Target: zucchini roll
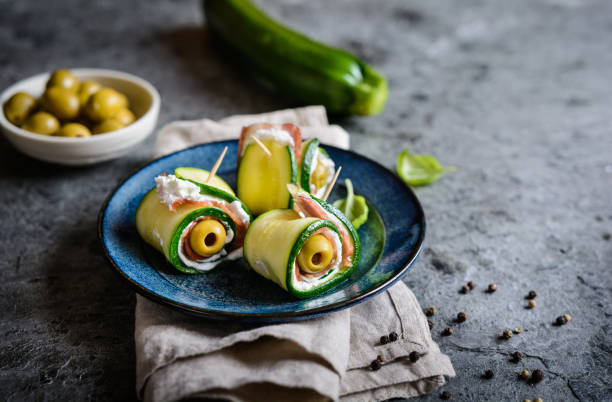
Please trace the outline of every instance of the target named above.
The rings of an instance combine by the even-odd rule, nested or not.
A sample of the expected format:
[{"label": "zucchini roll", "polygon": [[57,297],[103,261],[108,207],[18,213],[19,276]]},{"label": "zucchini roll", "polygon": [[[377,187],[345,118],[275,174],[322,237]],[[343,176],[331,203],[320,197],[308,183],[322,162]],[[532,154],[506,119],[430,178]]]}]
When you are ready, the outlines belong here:
[{"label": "zucchini roll", "polygon": [[300,162],[299,183],[302,188],[318,198],[322,197],[332,181],[335,170],[335,164],[324,149],[319,147],[320,141],[316,138],[306,141],[302,145],[302,157]]},{"label": "zucchini roll", "polygon": [[[299,128],[291,124],[276,125],[264,123],[259,123],[243,128],[239,142],[238,151],[237,190],[238,196],[255,215],[277,208],[287,208],[291,206],[291,198],[286,186],[286,184],[297,184],[297,162],[300,158],[301,148],[301,136]],[[269,152],[269,156],[256,142],[255,138],[261,142]]]},{"label": "zucchini roll", "polygon": [[173,175],[163,174],[155,178],[156,186],[144,196],[136,212],[135,222],[139,234],[145,241],[164,254],[166,258],[175,268],[184,273],[195,274],[211,270],[223,260],[242,257],[242,248],[244,236],[252,218],[248,208],[235,197],[230,187],[221,179],[216,176],[210,179],[209,184],[204,183],[208,177],[208,172],[200,169],[190,168],[177,168]]},{"label": "zucchini roll", "polygon": [[272,210],[256,218],[247,231],[244,244],[244,257],[252,268],[262,276],[274,282],[293,295],[300,298],[307,298],[315,296],[333,287],[349,277],[359,261],[360,253],[360,244],[358,236],[348,219],[334,207],[327,203],[311,196],[306,191],[294,190],[294,209]]}]

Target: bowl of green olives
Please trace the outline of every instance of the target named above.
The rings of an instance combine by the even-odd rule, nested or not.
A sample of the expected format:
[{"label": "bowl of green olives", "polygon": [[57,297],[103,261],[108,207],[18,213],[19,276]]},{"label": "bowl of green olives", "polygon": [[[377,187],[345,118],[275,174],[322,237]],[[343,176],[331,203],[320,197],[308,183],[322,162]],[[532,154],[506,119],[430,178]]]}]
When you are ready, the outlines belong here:
[{"label": "bowl of green olives", "polygon": [[160,107],[160,97],[158,91],[149,82],[128,73],[103,69],[78,68],[69,70],[63,69],[37,75],[18,82],[5,90],[0,96],[1,111],[0,116],[0,126],[7,139],[20,151],[32,157],[49,162],[67,165],[84,165],[97,163],[123,156],[154,131]]}]

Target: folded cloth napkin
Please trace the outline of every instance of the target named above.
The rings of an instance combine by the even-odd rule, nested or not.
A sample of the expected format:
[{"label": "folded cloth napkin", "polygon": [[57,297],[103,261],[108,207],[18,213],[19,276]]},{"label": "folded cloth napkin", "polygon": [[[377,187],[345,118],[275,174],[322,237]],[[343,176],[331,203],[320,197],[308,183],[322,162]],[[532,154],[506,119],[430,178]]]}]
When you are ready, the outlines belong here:
[{"label": "folded cloth napkin", "polygon": [[[136,385],[139,397],[147,401],[174,401],[186,398],[219,398],[234,401],[370,401],[421,395],[432,391],[444,383],[444,376],[455,376],[451,362],[432,339],[427,322],[413,293],[400,281],[385,292],[354,307],[305,321],[267,325],[259,325],[205,320],[182,314],[138,296],[135,315]],[[315,106],[256,115],[231,117],[217,122],[205,120],[170,123],[160,131],[156,144],[156,154],[161,155],[200,143],[239,137],[241,126],[256,122],[291,123],[299,125],[306,138],[315,136],[325,143],[348,148],[348,134],[339,126],[329,126],[324,108]],[[381,346],[379,337],[393,332],[399,335],[398,341]],[[370,363],[380,355],[385,358],[380,370],[371,370]],[[423,357],[412,363],[407,355],[416,350]]]}]

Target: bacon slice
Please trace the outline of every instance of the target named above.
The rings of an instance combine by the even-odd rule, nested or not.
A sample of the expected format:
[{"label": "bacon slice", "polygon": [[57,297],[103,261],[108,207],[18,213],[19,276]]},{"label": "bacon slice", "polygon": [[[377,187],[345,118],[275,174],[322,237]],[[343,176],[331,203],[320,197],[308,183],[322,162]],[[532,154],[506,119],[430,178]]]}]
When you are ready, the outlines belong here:
[{"label": "bacon slice", "polygon": [[248,138],[257,131],[265,129],[280,129],[289,133],[293,139],[294,145],[294,151],[297,161],[300,161],[301,153],[301,133],[298,127],[292,124],[284,124],[280,125],[267,123],[257,123],[242,128],[238,146],[237,164],[240,164],[241,157]]},{"label": "bacon slice", "polygon": [[[297,193],[293,197],[295,202],[294,205],[296,212],[302,212],[306,215],[312,217],[316,217],[320,219],[326,219],[336,223],[338,219],[326,210],[318,203],[313,199],[308,196]],[[354,247],[350,234],[341,222],[337,227],[338,231],[339,231],[343,246],[342,264],[345,266],[349,266],[352,264],[349,258],[353,255]]]},{"label": "bacon slice", "polygon": [[301,146],[302,144],[300,128],[292,124],[282,124],[281,128],[286,131],[290,134],[293,140],[294,144],[294,151],[297,163],[300,163],[301,159]]}]

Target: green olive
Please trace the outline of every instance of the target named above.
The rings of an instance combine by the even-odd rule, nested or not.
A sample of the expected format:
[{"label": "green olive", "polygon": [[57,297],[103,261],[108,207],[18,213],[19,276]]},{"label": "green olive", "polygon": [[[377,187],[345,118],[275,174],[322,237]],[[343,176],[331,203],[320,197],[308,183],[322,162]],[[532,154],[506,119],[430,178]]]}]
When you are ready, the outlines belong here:
[{"label": "green olive", "polygon": [[91,95],[95,94],[99,90],[103,87],[99,83],[92,81],[85,81],[81,84],[78,95],[81,107],[86,104]]},{"label": "green olive", "polygon": [[297,257],[298,266],[303,272],[314,273],[321,271],[329,265],[333,257],[333,248],[329,240],[324,236],[320,234],[315,234],[308,239],[304,244]]},{"label": "green olive", "polygon": [[51,87],[44,92],[42,99],[42,105],[45,110],[53,114],[61,120],[71,120],[78,117],[80,105],[78,95],[62,87]]},{"label": "green olive", "polygon": [[103,121],[97,125],[93,128],[93,134],[100,134],[109,132],[114,131],[120,129],[124,127],[118,120],[112,119],[108,119]]},{"label": "green olive", "polygon": [[121,103],[123,108],[129,108],[129,101],[127,97],[122,93],[117,91],[117,92],[119,95]]},{"label": "green olive", "polygon": [[120,122],[125,126],[129,125],[134,122],[135,118],[133,113],[128,109],[126,108],[121,108],[114,117],[114,119],[118,120]]},{"label": "green olive", "polygon": [[207,219],[199,222],[194,226],[190,234],[189,243],[194,252],[202,256],[210,256],[219,252],[225,244],[226,236],[226,229],[220,222],[214,219]]},{"label": "green olive", "polygon": [[55,133],[59,128],[59,122],[57,118],[51,114],[46,112],[37,112],[26,119],[26,120],[22,126],[23,129],[32,132],[45,135],[51,135]]},{"label": "green olive", "polygon": [[36,107],[37,102],[34,97],[24,92],[19,92],[10,97],[4,105],[4,110],[7,120],[16,125],[21,125]]},{"label": "green olive", "polygon": [[91,120],[99,122],[104,120],[113,118],[119,110],[125,107],[125,97],[118,92],[110,88],[102,88],[90,97],[86,105],[85,110],[87,115]]},{"label": "green olive", "polygon": [[50,77],[47,83],[46,87],[49,88],[58,86],[64,88],[73,92],[77,92],[79,88],[79,79],[73,74],[68,70],[64,69],[60,69],[53,72]]},{"label": "green olive", "polygon": [[54,135],[59,136],[76,138],[79,137],[89,137],[92,135],[89,129],[85,125],[78,123],[68,123],[64,125],[60,128],[60,130]]}]

